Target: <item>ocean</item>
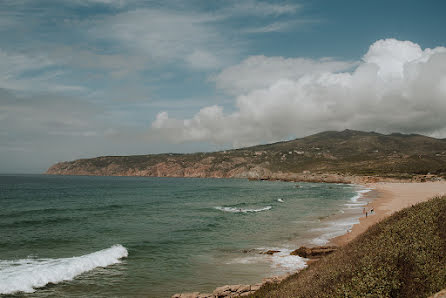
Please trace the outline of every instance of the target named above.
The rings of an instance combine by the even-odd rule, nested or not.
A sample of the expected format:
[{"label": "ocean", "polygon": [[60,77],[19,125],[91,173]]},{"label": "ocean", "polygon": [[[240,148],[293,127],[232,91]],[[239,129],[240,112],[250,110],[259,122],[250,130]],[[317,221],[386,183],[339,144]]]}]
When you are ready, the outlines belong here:
[{"label": "ocean", "polygon": [[[345,233],[362,215],[362,206],[367,202],[361,195],[369,190],[356,185],[313,183],[300,183],[230,179],[60,176],[38,175],[0,175],[0,294],[22,297],[80,297],[84,296],[107,297],[170,297],[173,293],[190,291],[210,292],[216,287],[226,284],[257,283],[265,277],[292,272],[305,267],[305,259],[288,254],[301,245],[323,245],[331,238]],[[271,249],[281,251],[271,256],[260,253]]]}]

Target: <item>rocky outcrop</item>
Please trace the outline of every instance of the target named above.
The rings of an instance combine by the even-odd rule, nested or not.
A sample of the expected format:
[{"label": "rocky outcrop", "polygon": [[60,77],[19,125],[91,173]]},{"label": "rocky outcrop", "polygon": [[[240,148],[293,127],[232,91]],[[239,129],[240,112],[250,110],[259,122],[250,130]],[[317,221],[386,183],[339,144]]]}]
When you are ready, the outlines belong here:
[{"label": "rocky outcrop", "polygon": [[126,167],[112,161],[106,165],[99,165],[83,160],[79,160],[71,162],[63,162],[55,164],[47,170],[46,174],[59,175],[123,176],[169,177],[210,178],[246,178],[252,180],[271,180],[301,182],[347,183],[371,183],[379,181],[395,181],[395,179],[384,178],[368,176],[356,176],[337,174],[328,174],[312,173],[308,171],[303,173],[281,172],[283,171],[273,172],[269,169],[258,166],[241,165],[237,162],[231,163],[227,162],[221,166],[216,166],[208,163],[210,159],[203,163],[200,160],[193,164],[181,164],[180,162],[168,161],[161,162],[150,165],[126,168]]},{"label": "rocky outcrop", "polygon": [[[273,180],[298,182],[351,183],[373,183],[381,181],[386,182],[401,182],[401,178],[389,178],[373,176],[359,176],[334,173],[316,173],[306,170],[300,173],[279,171],[273,171],[269,168],[267,163],[256,165],[249,163],[249,159],[237,157],[229,158],[222,163],[214,164],[215,159],[211,157],[203,157],[203,159],[193,161],[184,161],[180,157],[172,158],[167,158],[163,161],[144,164],[129,164],[124,157],[99,157],[99,158],[57,163],[48,169],[46,174],[59,175],[81,175],[104,176],[135,176],[158,177],[179,177],[202,178],[243,178],[253,180]],[[441,178],[434,175],[415,175],[410,178],[410,181],[415,182],[433,181]]]},{"label": "rocky outcrop", "polygon": [[272,255],[281,251],[277,250],[268,250],[268,251],[261,253],[263,254]]},{"label": "rocky outcrop", "polygon": [[304,246],[301,247],[295,250],[290,253],[292,255],[297,255],[304,258],[319,258],[332,253],[337,250],[337,246],[321,246],[309,248]]},{"label": "rocky outcrop", "polygon": [[173,294],[172,298],[214,298],[237,297],[241,297],[248,296],[254,293],[259,289],[265,284],[270,283],[279,283],[288,277],[290,275],[284,275],[282,276],[277,276],[263,279],[262,283],[259,283],[252,285],[236,284],[238,285],[227,285],[218,287],[211,293],[202,293],[198,292],[184,293]]},{"label": "rocky outcrop", "polygon": [[429,297],[430,298],[446,298],[446,289],[443,290]]}]

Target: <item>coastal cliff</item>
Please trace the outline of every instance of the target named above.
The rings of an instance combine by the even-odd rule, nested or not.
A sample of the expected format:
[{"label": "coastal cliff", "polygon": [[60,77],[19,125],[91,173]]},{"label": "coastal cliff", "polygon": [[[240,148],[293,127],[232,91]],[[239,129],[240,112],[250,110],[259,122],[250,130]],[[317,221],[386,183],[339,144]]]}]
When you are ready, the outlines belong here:
[{"label": "coastal cliff", "polygon": [[45,173],[59,175],[136,176],[167,177],[238,178],[318,182],[335,182],[344,183],[385,180],[430,180],[446,176],[446,140],[411,134],[412,135],[398,134],[384,135],[378,133],[347,130],[340,132],[325,132],[302,138],[289,141],[231,150],[207,153],[138,155],[132,156],[106,156],[58,163],[50,167]]}]

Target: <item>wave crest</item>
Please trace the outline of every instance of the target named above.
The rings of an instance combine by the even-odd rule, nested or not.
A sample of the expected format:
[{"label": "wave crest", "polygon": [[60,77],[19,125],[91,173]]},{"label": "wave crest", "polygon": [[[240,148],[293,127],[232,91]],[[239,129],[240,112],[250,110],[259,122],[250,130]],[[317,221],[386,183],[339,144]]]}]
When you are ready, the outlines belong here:
[{"label": "wave crest", "polygon": [[259,212],[269,210],[273,207],[271,206],[267,206],[262,208],[256,209],[234,208],[236,207],[222,207],[218,206],[213,208],[224,212],[239,213]]},{"label": "wave crest", "polygon": [[49,259],[24,259],[8,261],[0,261],[0,294],[10,294],[18,292],[25,292],[30,293],[35,291],[35,288],[43,287],[49,283],[58,283],[64,281],[70,280],[83,273],[94,269],[98,267],[105,267],[114,264],[119,263],[120,259],[128,256],[128,252],[126,248],[118,244],[106,249],[82,256],[69,258]]},{"label": "wave crest", "polygon": [[357,194],[351,198],[350,197],[351,202],[356,203],[358,203],[358,199],[362,198],[364,195],[365,194],[373,190],[371,189],[368,188],[368,189],[357,190],[356,192]]}]

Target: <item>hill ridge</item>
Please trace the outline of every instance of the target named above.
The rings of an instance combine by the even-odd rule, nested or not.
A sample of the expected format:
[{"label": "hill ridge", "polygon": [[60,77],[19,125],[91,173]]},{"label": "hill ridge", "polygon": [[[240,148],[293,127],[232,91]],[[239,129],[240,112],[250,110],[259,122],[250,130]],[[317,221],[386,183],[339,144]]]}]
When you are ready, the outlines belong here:
[{"label": "hill ridge", "polygon": [[417,134],[407,134],[395,133],[386,135],[375,132],[366,132],[348,129],[341,131],[326,131],[293,140],[214,152],[201,152],[184,154],[178,153],[170,153],[122,156],[103,156],[58,163],[50,167],[46,173],[58,175],[143,176],[168,177],[196,177],[274,179],[302,181],[350,182],[359,177],[364,177],[380,179],[422,179],[446,176],[446,139],[438,139]]}]

